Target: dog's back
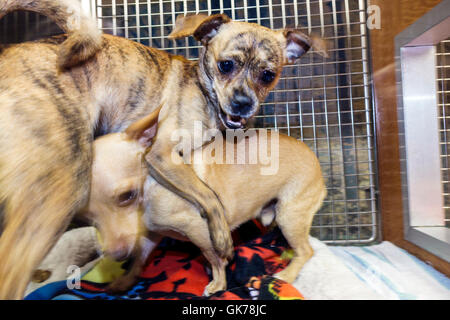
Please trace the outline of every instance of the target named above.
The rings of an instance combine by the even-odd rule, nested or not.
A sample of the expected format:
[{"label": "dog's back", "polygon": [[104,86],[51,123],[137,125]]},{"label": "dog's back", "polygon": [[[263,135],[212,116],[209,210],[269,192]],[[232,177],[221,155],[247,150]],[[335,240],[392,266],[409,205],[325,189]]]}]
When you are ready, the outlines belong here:
[{"label": "dog's back", "polygon": [[[227,164],[225,158],[226,148],[233,148],[238,152],[238,147],[234,144],[224,143],[224,158],[221,164],[213,163],[217,158],[211,159],[210,150],[203,149],[203,158],[192,165],[195,171],[203,181],[217,193],[225,208],[227,221],[232,230],[249,219],[258,217],[265,206],[271,203],[279,202],[296,201],[296,196],[300,199],[302,194],[310,195],[312,202],[321,203],[326,192],[319,162],[314,153],[302,142],[288,136],[280,134],[276,145],[268,146],[267,155],[276,154],[271,161],[277,161],[278,170],[268,175],[261,174],[261,168],[276,164],[268,162],[263,163],[259,157],[256,164],[245,163],[239,165],[236,152],[232,163]],[[157,231],[158,226],[164,225],[169,226],[171,221],[178,215],[185,219],[187,212],[193,221],[202,221],[193,205],[159,185],[152,177],[148,176],[146,182],[144,195],[146,199],[147,216],[150,220],[146,221],[153,231]],[[249,149],[247,148],[247,162]]]},{"label": "dog's back", "polygon": [[[244,212],[255,216],[268,202],[274,202],[281,197],[285,197],[312,187],[319,189],[324,188],[320,165],[316,156],[304,143],[286,135],[264,130],[257,130],[256,139],[252,143],[254,147],[249,145],[249,139],[241,140],[236,144],[232,141],[224,143],[222,164],[200,164],[194,165],[195,170],[205,183],[218,193],[227,211],[228,222],[234,227],[235,220],[238,226],[242,221],[238,218]],[[232,147],[234,151],[234,158],[227,161],[226,154]],[[209,151],[204,151],[203,158],[205,162],[211,161]],[[216,154],[213,159],[217,160]]]}]

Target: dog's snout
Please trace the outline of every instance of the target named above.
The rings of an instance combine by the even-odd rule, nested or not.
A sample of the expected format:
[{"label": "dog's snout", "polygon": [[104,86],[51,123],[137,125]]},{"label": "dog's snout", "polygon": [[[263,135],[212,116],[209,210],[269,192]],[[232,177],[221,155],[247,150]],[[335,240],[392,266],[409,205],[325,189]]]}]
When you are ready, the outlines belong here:
[{"label": "dog's snout", "polygon": [[244,116],[248,114],[251,110],[253,106],[253,101],[251,98],[244,94],[240,93],[236,93],[233,97],[231,104],[232,112],[237,115]]},{"label": "dog's snout", "polygon": [[126,259],[130,256],[132,249],[127,239],[126,238],[123,238],[119,239],[111,246],[106,250],[105,249],[105,254],[110,257],[117,261],[122,261]]},{"label": "dog's snout", "polygon": [[115,248],[115,249],[110,251],[106,251],[106,254],[112,258],[116,261],[121,261],[125,260],[128,256],[128,251],[126,247],[122,246],[123,247]]}]

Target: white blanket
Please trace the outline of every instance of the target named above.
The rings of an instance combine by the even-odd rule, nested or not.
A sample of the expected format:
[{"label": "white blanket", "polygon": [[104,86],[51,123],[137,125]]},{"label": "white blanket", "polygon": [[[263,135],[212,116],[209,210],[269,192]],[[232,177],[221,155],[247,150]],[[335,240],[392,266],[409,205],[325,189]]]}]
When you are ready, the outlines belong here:
[{"label": "white blanket", "polygon": [[306,299],[339,299],[346,300],[369,299],[450,299],[450,279],[403,250],[386,241],[378,245],[366,246],[328,246],[316,239],[311,237],[310,242],[315,251],[314,255],[304,266],[294,284],[297,289],[303,294]]}]

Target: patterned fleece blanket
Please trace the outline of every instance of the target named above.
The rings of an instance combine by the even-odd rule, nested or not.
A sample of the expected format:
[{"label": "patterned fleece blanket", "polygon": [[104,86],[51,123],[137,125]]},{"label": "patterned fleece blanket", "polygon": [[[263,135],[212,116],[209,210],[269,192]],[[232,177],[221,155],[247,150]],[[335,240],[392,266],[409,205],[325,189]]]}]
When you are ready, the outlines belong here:
[{"label": "patterned fleece blanket", "polygon": [[[122,299],[174,300],[187,299],[236,300],[268,300],[303,299],[302,294],[293,286],[271,276],[281,270],[289,263],[292,253],[278,227],[269,232],[255,220],[242,226],[232,233],[235,245],[235,254],[226,269],[227,283],[227,290],[218,292],[207,298],[202,296],[205,287],[212,279],[209,265],[197,247],[190,243],[165,238],[153,252],[147,260],[146,266],[135,285],[126,293],[115,295],[108,293],[104,289],[108,283],[99,281],[94,280],[101,277],[92,276],[103,272],[95,269],[100,268],[101,262],[84,276],[80,284],[81,289],[68,289],[65,281],[51,283],[29,294],[25,299],[105,299],[109,300]],[[122,273],[127,266],[125,262],[119,267]]]}]

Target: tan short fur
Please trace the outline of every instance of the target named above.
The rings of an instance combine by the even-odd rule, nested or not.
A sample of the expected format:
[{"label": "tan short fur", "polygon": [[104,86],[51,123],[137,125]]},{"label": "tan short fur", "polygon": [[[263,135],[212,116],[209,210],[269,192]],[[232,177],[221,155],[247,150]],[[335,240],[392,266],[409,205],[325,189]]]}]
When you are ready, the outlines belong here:
[{"label": "tan short fur", "polygon": [[[149,144],[139,139],[138,135],[129,132],[105,135],[94,142],[94,154],[92,188],[87,214],[99,228],[103,241],[104,250],[117,259],[123,259],[132,255],[139,255],[134,266],[128,275],[112,284],[111,290],[126,290],[137,277],[148,254],[155,247],[162,234],[192,242],[199,247],[212,268],[213,279],[204,292],[208,295],[226,288],[225,266],[227,262],[216,254],[210,238],[207,224],[198,214],[194,206],[162,186],[146,173],[143,157]],[[210,153],[205,150],[195,151],[203,154],[205,162],[196,163],[193,167],[197,175],[217,193],[225,208],[227,222],[232,230],[248,220],[260,216],[263,211],[267,215],[273,215],[277,224],[295,253],[288,267],[276,276],[291,283],[296,277],[300,269],[313,253],[308,240],[309,232],[313,217],[320,207],[326,193],[319,163],[315,155],[305,144],[285,135],[279,135],[279,145],[269,145],[268,154],[275,152],[271,148],[279,147],[279,171],[273,175],[261,175],[260,171],[262,164],[207,164]],[[224,141],[224,157],[226,148],[235,148],[239,151],[239,146]],[[265,206],[276,202],[273,211]],[[149,234],[143,230],[143,223],[148,228]],[[142,241],[142,237],[149,237],[150,240]],[[246,143],[244,138],[238,143]],[[129,198],[132,191],[135,195]]]}]

